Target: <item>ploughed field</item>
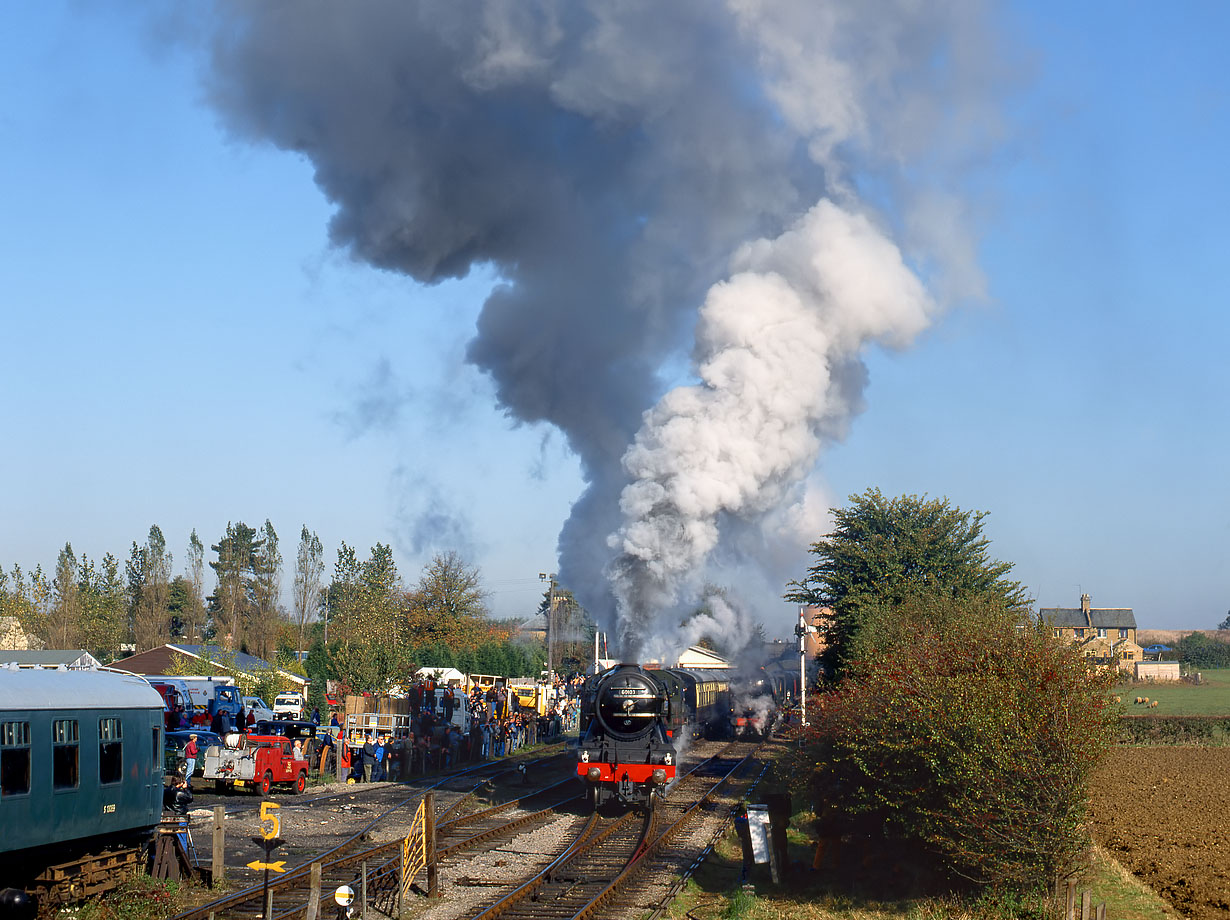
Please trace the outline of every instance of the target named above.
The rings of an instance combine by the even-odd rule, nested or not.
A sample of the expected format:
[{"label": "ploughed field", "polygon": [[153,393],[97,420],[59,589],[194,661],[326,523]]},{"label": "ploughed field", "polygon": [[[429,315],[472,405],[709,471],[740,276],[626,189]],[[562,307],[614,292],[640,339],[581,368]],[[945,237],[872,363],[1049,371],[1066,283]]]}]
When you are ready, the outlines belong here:
[{"label": "ploughed field", "polygon": [[1230,920],[1230,748],[1158,747],[1117,747],[1095,777],[1092,801],[1095,839],[1122,864],[1164,898],[1180,913],[1195,920]]}]

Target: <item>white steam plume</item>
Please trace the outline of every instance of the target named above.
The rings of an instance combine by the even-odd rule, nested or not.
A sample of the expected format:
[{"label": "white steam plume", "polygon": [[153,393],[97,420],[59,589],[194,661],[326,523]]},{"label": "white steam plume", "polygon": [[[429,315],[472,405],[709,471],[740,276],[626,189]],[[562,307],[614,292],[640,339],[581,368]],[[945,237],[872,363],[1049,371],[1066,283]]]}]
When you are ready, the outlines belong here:
[{"label": "white steam plume", "polygon": [[923,285],[904,263],[899,250],[867,219],[822,200],[792,229],[773,240],[761,240],[744,246],[733,259],[734,275],[710,289],[697,326],[696,371],[700,384],[673,389],[649,412],[623,462],[633,480],[624,490],[619,503],[626,521],[610,541],[619,554],[610,571],[621,613],[620,638],[627,649],[648,635],[656,615],[678,605],[681,589],[695,588],[707,558],[718,544],[722,514],[756,519],[779,507],[814,468],[825,428],[848,417],[854,410],[836,376],[870,342],[902,347],[924,328],[935,308]]}]

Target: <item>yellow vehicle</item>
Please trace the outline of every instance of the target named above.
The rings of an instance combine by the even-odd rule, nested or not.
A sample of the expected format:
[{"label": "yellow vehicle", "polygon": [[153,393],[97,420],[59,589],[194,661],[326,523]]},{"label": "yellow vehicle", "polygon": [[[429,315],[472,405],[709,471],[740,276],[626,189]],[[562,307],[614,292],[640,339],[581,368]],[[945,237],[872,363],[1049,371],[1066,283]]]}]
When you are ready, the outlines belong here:
[{"label": "yellow vehicle", "polygon": [[485,693],[493,687],[505,686],[507,679],[503,676],[479,674],[468,674],[465,686],[467,694],[476,687]]},{"label": "yellow vehicle", "polygon": [[535,684],[522,685],[516,684],[510,685],[510,690],[515,696],[517,705],[523,710],[531,710],[540,715],[544,715],[551,706],[546,687]]}]

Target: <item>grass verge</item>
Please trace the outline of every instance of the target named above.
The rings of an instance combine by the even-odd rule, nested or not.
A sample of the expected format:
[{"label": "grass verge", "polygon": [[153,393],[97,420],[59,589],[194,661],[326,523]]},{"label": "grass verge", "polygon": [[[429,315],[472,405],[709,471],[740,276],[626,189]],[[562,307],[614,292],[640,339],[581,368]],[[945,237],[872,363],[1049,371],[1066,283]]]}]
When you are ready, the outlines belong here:
[{"label": "grass verge", "polygon": [[[782,916],[797,920],[1050,920],[1058,915],[1058,903],[1050,899],[978,898],[950,896],[880,901],[873,892],[849,890],[848,879],[836,879],[810,868],[815,844],[805,834],[810,815],[796,814],[788,834],[788,865],[779,883],[773,883],[768,865],[756,865],[744,876],[741,847],[732,826],[668,909],[671,920],[776,920]],[[1106,916],[1112,920],[1174,920],[1178,917],[1157,894],[1137,880],[1102,850],[1095,848],[1078,882],[1078,890],[1091,889],[1093,905],[1106,902]]]}]

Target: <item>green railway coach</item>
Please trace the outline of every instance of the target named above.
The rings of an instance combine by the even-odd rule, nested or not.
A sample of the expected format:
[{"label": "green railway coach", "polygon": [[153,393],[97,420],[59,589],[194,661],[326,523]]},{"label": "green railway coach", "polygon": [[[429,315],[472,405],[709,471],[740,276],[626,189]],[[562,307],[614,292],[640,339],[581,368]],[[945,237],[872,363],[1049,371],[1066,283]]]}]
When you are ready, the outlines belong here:
[{"label": "green railway coach", "polygon": [[147,844],[161,817],[163,793],[163,699],[142,678],[117,672],[28,669],[0,666],[0,887],[26,888],[46,868],[106,850]]}]

